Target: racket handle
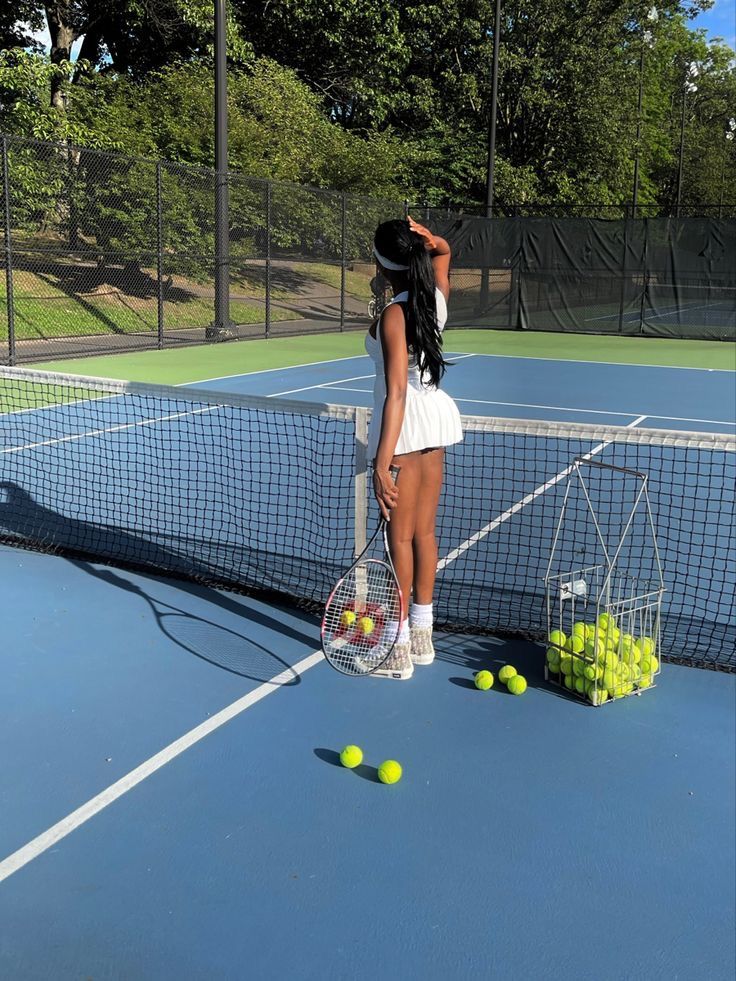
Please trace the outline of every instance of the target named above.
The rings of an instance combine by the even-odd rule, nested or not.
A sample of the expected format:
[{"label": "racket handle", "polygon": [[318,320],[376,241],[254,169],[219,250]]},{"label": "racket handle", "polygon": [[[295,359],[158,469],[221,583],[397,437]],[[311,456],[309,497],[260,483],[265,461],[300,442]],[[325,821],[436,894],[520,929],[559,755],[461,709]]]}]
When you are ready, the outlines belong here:
[{"label": "racket handle", "polygon": [[392,465],[389,469],[394,481],[395,486],[398,482],[398,478],[400,473],[401,468],[394,465]]}]

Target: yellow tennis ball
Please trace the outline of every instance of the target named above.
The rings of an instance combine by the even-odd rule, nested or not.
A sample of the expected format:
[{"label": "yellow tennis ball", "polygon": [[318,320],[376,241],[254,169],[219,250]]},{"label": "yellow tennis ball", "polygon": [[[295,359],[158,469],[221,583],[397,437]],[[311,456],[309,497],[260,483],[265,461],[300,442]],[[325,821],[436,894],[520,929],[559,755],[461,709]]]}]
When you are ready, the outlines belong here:
[{"label": "yellow tennis ball", "polygon": [[[504,684],[508,684],[509,680],[518,674],[516,670],[512,665],[505,665],[499,670],[498,675],[499,680]],[[564,661],[564,654],[562,659]]]},{"label": "yellow tennis ball", "polygon": [[653,654],[655,646],[651,637],[643,636],[638,641],[642,654],[645,657]]},{"label": "yellow tennis ball", "polygon": [[554,646],[560,648],[565,646],[567,638],[563,631],[559,630],[552,630],[549,635],[549,643]]},{"label": "yellow tennis ball", "polygon": [[585,630],[586,626],[584,622],[577,622],[573,624],[572,633],[573,635],[577,634],[580,635],[585,636]]},{"label": "yellow tennis ball", "polygon": [[642,674],[654,674],[658,669],[659,663],[658,659],[653,655],[648,655],[650,656],[643,655],[641,659],[640,666]]},{"label": "yellow tennis ball", "polygon": [[581,676],[574,676],[574,690],[579,694],[583,694],[585,690],[585,678]]},{"label": "yellow tennis ball", "polygon": [[396,760],[386,760],[378,767],[378,776],[380,781],[385,784],[393,784],[399,781],[402,776],[402,767]]},{"label": "yellow tennis ball", "polygon": [[572,660],[572,664],[573,674],[577,677],[581,677],[584,673],[586,666],[586,662],[581,659],[575,656]]},{"label": "yellow tennis ball", "polygon": [[569,690],[574,690],[576,680],[574,675],[570,674],[564,674],[562,677],[564,686]]},{"label": "yellow tennis ball", "polygon": [[592,704],[597,706],[605,703],[608,699],[608,691],[604,688],[593,688],[587,692],[588,697]]},{"label": "yellow tennis ball", "polygon": [[595,664],[587,664],[584,669],[583,674],[586,679],[591,682],[596,680],[598,676],[598,666]]},{"label": "yellow tennis ball", "polygon": [[574,654],[582,653],[586,646],[584,638],[581,634],[573,634],[568,640],[566,646],[567,650]]},{"label": "yellow tennis ball", "polygon": [[341,614],[340,622],[343,627],[350,627],[355,623],[357,618],[355,612],[351,610],[346,610]]},{"label": "yellow tennis ball", "polygon": [[346,745],[340,753],[340,760],[342,765],[347,768],[354,768],[361,764],[363,757],[363,753],[360,747],[353,745]]},{"label": "yellow tennis ball", "polygon": [[474,682],[477,689],[485,691],[489,689],[493,686],[494,680],[493,674],[487,670],[481,670],[475,675]]},{"label": "yellow tennis ball", "polygon": [[653,684],[653,676],[650,674],[643,674],[638,678],[637,684],[640,689],[644,689],[647,688]]},{"label": "yellow tennis ball", "polygon": [[509,692],[515,695],[521,695],[526,691],[527,685],[526,679],[522,676],[515,673],[509,680],[507,685]]},{"label": "yellow tennis ball", "polygon": [[375,628],[375,624],[372,618],[367,616],[363,616],[358,621],[358,628],[366,636],[371,634]]}]

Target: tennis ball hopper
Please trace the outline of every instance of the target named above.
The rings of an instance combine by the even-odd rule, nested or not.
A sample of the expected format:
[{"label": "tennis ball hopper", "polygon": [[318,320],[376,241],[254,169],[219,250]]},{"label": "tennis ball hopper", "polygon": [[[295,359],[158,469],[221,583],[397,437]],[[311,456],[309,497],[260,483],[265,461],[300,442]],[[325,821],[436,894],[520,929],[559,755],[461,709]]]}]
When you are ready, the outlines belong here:
[{"label": "tennis ball hopper", "polygon": [[557,522],[545,580],[547,630],[546,679],[597,706],[653,687],[660,670],[660,620],[664,583],[655,527],[648,491],[648,475],[625,466],[601,461],[588,456],[576,456],[568,471],[564,497]]}]

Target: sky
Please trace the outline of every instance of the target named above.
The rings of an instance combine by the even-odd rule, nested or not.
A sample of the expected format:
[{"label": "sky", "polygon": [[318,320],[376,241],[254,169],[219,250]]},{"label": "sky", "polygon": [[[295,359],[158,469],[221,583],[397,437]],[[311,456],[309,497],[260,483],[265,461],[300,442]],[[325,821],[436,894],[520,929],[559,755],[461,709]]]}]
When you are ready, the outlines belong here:
[{"label": "sky", "polygon": [[720,37],[732,48],[736,50],[736,0],[716,0],[715,5],[708,11],[699,15],[691,24],[695,27],[705,28],[709,39]]},{"label": "sky", "polygon": [[[723,39],[732,48],[736,50],[736,0],[716,0],[714,6],[708,11],[699,15],[695,20],[690,22],[693,27],[705,29],[709,40],[718,37]],[[50,45],[48,30],[44,27],[43,31],[38,32],[35,36],[47,49]],[[77,55],[81,43],[81,39],[74,45],[73,58]]]}]

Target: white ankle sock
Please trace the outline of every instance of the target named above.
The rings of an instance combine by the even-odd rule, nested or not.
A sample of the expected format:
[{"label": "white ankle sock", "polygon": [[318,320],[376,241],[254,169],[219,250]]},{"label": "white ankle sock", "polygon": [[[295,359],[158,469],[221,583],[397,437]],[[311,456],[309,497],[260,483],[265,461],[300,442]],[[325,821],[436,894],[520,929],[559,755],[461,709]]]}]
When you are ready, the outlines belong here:
[{"label": "white ankle sock", "polygon": [[411,637],[409,625],[409,621],[405,619],[402,621],[401,626],[399,633],[398,639],[398,643],[406,643],[410,641]]},{"label": "white ankle sock", "polygon": [[423,627],[432,626],[433,620],[433,603],[422,605],[414,603],[411,607],[410,612],[410,622],[412,626],[419,627]]}]

